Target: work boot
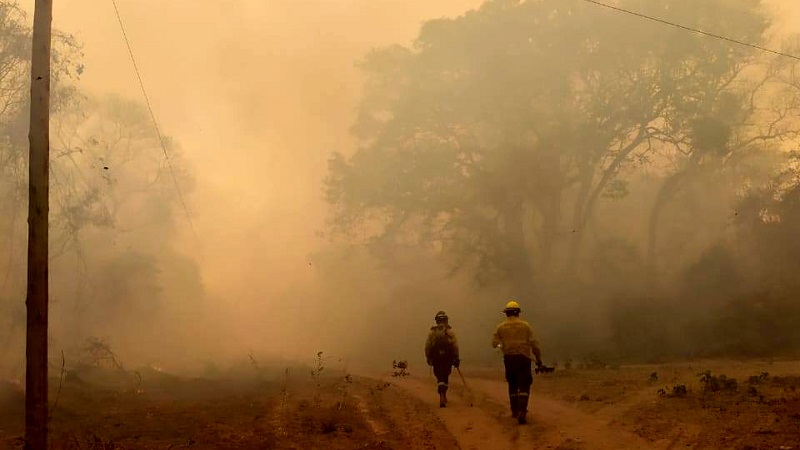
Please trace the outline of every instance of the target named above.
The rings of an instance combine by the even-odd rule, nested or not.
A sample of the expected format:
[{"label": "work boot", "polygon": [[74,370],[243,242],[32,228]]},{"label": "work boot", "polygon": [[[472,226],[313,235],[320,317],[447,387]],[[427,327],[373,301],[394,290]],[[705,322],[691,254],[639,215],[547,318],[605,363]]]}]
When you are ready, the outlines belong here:
[{"label": "work boot", "polygon": [[529,397],[528,393],[521,393],[518,398],[518,409],[517,420],[519,424],[523,424],[527,423],[527,409]]}]

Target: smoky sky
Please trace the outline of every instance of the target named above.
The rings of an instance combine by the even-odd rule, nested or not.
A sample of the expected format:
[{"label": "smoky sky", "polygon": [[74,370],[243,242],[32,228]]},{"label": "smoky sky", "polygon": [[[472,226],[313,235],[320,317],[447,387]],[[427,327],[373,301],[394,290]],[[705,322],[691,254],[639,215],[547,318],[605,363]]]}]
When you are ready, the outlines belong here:
[{"label": "smoky sky", "polygon": [[[410,44],[424,21],[445,16],[454,17],[480,5],[481,0],[319,0],[303,2],[295,0],[117,0],[159,127],[178,142],[197,182],[187,201],[195,234],[184,215],[179,215],[180,249],[197,259],[208,293],[242,317],[269,307],[270,302],[292,303],[279,297],[290,284],[310,280],[309,255],[326,242],[316,234],[323,228],[326,214],[321,192],[329,155],[334,151],[348,151],[355,144],[349,134],[363,81],[355,64],[369,49],[394,44]],[[139,86],[110,0],[54,0],[54,28],[74,35],[83,45],[86,70],[79,82],[81,89],[94,95],[119,94],[141,101]],[[780,36],[800,30],[800,5],[793,0],[772,0],[768,6],[776,16],[773,43],[780,45]],[[24,0],[21,6],[32,12],[33,0]]]},{"label": "smoky sky", "polygon": [[[265,289],[278,290],[290,277],[275,274],[275,270],[305,267],[308,254],[322,243],[315,236],[325,220],[320,188],[330,151],[344,150],[351,144],[348,133],[362,83],[355,64],[370,48],[396,43],[409,44],[425,19],[457,15],[480,4],[475,0],[428,2],[346,0],[313,2],[242,0],[218,0],[188,1],[122,0],[117,3],[159,125],[165,134],[177,139],[198,183],[190,196],[189,207],[197,237],[190,232],[187,218],[180,216],[184,250],[200,258],[204,280],[211,291],[246,295],[241,286],[259,283],[272,271]],[[110,1],[54,2],[54,27],[75,36],[84,46],[86,70],[78,85],[92,94],[121,94],[141,101],[142,95]],[[22,2],[23,7],[32,12],[33,1]]]}]

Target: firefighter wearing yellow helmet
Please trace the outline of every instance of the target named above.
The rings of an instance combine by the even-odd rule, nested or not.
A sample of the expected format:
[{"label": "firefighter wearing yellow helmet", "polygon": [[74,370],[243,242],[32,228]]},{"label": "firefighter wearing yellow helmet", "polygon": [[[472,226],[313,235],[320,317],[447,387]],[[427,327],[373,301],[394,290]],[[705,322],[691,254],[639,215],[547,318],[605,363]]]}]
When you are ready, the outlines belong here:
[{"label": "firefighter wearing yellow helmet", "polygon": [[519,318],[521,310],[519,303],[515,301],[509,301],[503,311],[508,319],[497,326],[492,339],[492,348],[501,348],[504,358],[505,373],[508,384],[510,405],[513,417],[517,419],[520,424],[526,423],[527,409],[532,381],[531,363],[535,359],[537,367],[543,366],[538,342],[529,323]]}]

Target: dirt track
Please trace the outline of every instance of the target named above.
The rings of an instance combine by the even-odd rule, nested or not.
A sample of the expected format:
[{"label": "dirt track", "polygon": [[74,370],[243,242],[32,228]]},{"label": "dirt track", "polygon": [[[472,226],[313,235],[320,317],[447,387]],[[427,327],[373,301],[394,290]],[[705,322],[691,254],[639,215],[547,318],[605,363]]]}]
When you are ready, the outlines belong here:
[{"label": "dirt track", "polygon": [[[800,368],[797,363],[734,363],[712,362],[671,366],[647,366],[617,370],[575,371],[536,378],[531,402],[529,423],[521,427],[513,421],[508,410],[506,385],[499,370],[476,370],[477,375],[466,379],[470,389],[466,390],[456,373],[451,380],[450,406],[439,409],[433,380],[425,377],[410,377],[394,381],[395,385],[434,411],[462,449],[583,449],[609,450],[613,449],[666,450],[678,448],[729,449],[800,449],[800,378],[796,374]],[[704,392],[698,380],[698,372],[707,369],[736,376],[742,385],[734,392]],[[688,387],[688,395],[679,397],[659,395],[658,389],[684,384]],[[746,381],[750,375],[769,372],[777,375],[768,382],[753,385]],[[661,373],[662,381],[648,380],[652,373]]]},{"label": "dirt track", "polygon": [[[466,390],[457,378],[453,384],[450,406],[439,410],[439,415],[450,433],[454,436],[462,449],[516,449],[521,448],[638,449],[661,448],[623,430],[615,428],[603,419],[581,412],[559,401],[534,395],[530,407],[531,412],[529,423],[523,427],[513,421],[507,408],[507,388],[503,381],[495,380],[471,380],[469,384],[470,390]],[[406,391],[432,408],[436,408],[438,401],[431,381],[419,378],[408,378],[397,382],[397,386]]]},{"label": "dirt track", "polygon": [[[463,368],[470,390],[465,389],[457,373],[451,378],[450,405],[439,409],[434,379],[428,376],[394,377],[389,373],[353,375],[335,369],[316,379],[303,367],[258,376],[245,372],[226,377],[206,378],[185,378],[157,372],[143,373],[142,380],[118,371],[77,372],[65,384],[52,420],[53,449],[156,449],[179,448],[206,449],[442,449],[518,449],[605,450],[616,449],[667,450],[680,448],[753,450],[760,449],[800,450],[800,363],[740,363],[710,362],[692,364],[564,371],[535,378],[528,425],[519,426],[508,411],[506,387],[500,369]],[[17,387],[0,383],[0,448],[22,448],[23,395]],[[697,374],[708,370],[738,378],[739,388],[726,392],[707,392]],[[685,386],[685,395],[669,395],[673,386]],[[770,372],[761,379],[752,382],[753,376]]]}]

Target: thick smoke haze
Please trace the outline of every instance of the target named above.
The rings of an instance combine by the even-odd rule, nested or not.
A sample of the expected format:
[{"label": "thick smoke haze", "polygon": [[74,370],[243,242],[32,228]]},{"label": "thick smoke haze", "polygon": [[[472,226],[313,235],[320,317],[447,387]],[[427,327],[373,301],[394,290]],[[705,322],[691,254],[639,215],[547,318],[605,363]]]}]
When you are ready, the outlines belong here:
[{"label": "thick smoke haze", "polygon": [[[314,314],[315,300],[306,292],[297,293],[296,286],[314,282],[316,272],[309,258],[325,244],[319,233],[324,227],[325,211],[321,185],[331,150],[346,150],[352,143],[349,133],[363,80],[355,64],[373,47],[410,42],[425,19],[454,15],[478,5],[479,1],[425,2],[326,1],[310,3],[212,0],[200,2],[120,1],[118,5],[161,131],[178,141],[196,181],[187,201],[194,232],[182,210],[174,216],[179,232],[178,251],[196,259],[217,327],[202,328],[210,339],[219,329],[230,351],[243,353],[250,349],[295,353],[282,340],[296,319]],[[54,28],[72,34],[83,46],[85,71],[77,85],[94,95],[117,94],[139,101],[142,97],[111,2],[78,2],[54,2]],[[33,2],[20,3],[29,12]],[[207,339],[198,331],[197,341]]]},{"label": "thick smoke haze", "polygon": [[[391,361],[395,357],[419,358],[426,329],[437,309],[447,309],[462,333],[461,341],[479,358],[487,357],[490,327],[501,319],[499,310],[512,293],[500,287],[473,294],[467,278],[447,278],[447,269],[432,261],[429,267],[419,267],[413,258],[390,269],[391,276],[358,251],[341,250],[325,238],[328,213],[322,192],[332,152],[352,153],[356,142],[351,133],[365,78],[356,66],[371,49],[398,44],[410,47],[424,21],[441,17],[455,17],[480,6],[481,0],[414,1],[327,0],[321,1],[206,0],[200,1],[118,0],[118,5],[160,130],[179,144],[180,160],[191,173],[191,182],[183,183],[190,219],[180,206],[173,212],[175,257],[193,259],[201,286],[182,280],[180,273],[166,273],[160,282],[177,304],[172,306],[181,320],[160,324],[166,334],[178,329],[187,336],[181,343],[199,358],[240,357],[250,351],[310,360],[318,349],[339,354],[351,352]],[[110,1],[55,1],[54,27],[75,37],[82,47],[85,70],[76,85],[92,96],[116,95],[141,102],[139,86]],[[776,19],[771,33],[777,46],[786,35],[800,32],[800,6],[794,0],[773,0],[768,3]],[[644,230],[613,217],[604,226],[630,229],[631,237]],[[119,345],[132,350],[142,341],[132,336]],[[386,338],[375,343],[376,330],[385,327]],[[130,351],[138,360],[147,361],[147,352]],[[33,1],[26,0],[20,6],[32,12]],[[202,315],[190,307],[195,299],[202,308]],[[143,347],[158,346],[158,335]],[[593,311],[577,305],[564,307]]]},{"label": "thick smoke haze", "polygon": [[[188,152],[197,172],[198,186],[191,205],[203,253],[204,276],[210,288],[218,286],[224,292],[250,292],[253,281],[271,279],[266,288],[286,281],[286,277],[269,273],[278,266],[300,265],[318,244],[313,237],[322,224],[321,183],[330,151],[349,146],[348,131],[361,83],[355,64],[371,47],[411,40],[423,19],[462,11],[477,2],[449,2],[448,8],[402,2],[320,2],[316,3],[239,1],[171,2],[142,1],[119,4],[152,104],[163,130],[176,138]],[[87,3],[56,4],[55,27],[74,33],[83,44],[87,69],[80,84],[95,92],[117,92],[139,100],[141,95],[109,1],[97,7]]]}]

